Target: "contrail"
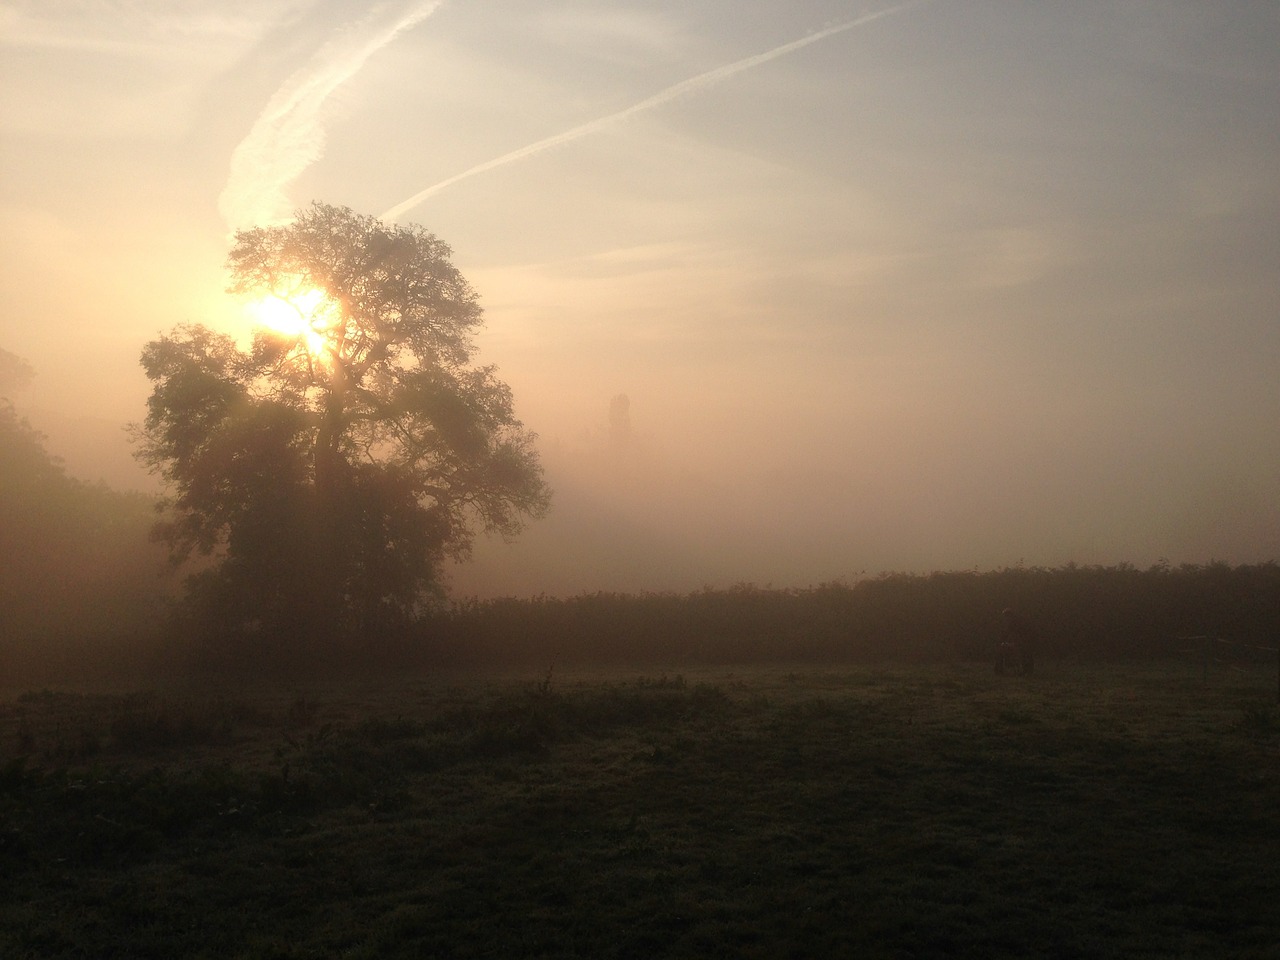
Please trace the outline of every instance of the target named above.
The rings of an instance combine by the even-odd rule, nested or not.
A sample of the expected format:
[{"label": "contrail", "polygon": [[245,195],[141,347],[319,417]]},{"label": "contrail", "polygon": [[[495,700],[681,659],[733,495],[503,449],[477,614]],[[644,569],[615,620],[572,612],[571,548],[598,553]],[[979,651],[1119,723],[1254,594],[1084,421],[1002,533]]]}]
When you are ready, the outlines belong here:
[{"label": "contrail", "polygon": [[717,83],[765,63],[787,55],[812,44],[887,16],[893,15],[929,0],[910,0],[903,3],[838,24],[764,52],[703,73],[669,87],[625,109],[580,125],[480,164],[428,187],[384,212],[379,219],[394,220],[426,199],[460,181],[575,140],[635,115],[655,108],[684,95]]},{"label": "contrail", "polygon": [[416,0],[398,5],[402,12],[387,19],[385,4],[378,7],[369,16],[317,50],[309,62],[278,89],[232,155],[229,178],[219,198],[219,210],[230,229],[280,222],[290,216],[292,208],[284,189],[323,154],[325,134],[320,115],[323,104],[337,88],[357,73],[369,58],[403,32],[430,16],[444,0]]}]

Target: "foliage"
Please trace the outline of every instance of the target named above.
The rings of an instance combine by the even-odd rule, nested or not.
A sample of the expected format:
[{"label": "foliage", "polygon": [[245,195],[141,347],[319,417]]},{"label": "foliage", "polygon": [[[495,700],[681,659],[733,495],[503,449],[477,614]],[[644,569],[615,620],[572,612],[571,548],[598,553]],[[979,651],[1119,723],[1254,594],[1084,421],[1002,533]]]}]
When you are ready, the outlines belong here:
[{"label": "foliage", "polygon": [[[0,674],[29,673],[37,662],[45,669],[83,658],[93,647],[100,651],[115,649],[123,638],[135,639],[155,621],[166,592],[162,558],[147,538],[154,516],[152,499],[144,495],[117,491],[70,477],[61,461],[46,451],[44,438],[5,401],[0,401],[0,580],[0,621],[5,625]],[[90,669],[104,666],[97,660],[84,666]]]},{"label": "foliage", "polygon": [[230,255],[231,293],[275,297],[306,320],[291,336],[261,330],[248,350],[201,326],[185,326],[146,345],[141,362],[153,386],[145,422],[137,431],[139,459],[162,474],[170,492],[167,517],[157,529],[178,562],[203,555],[215,562],[192,580],[189,611],[223,637],[366,637],[386,632],[413,615],[438,584],[437,569],[446,557],[466,557],[476,527],[511,537],[528,517],[540,517],[549,502],[532,439],[514,414],[511,393],[490,368],[473,365],[473,334],[482,320],[475,293],[449,261],[450,248],[420,227],[390,227],[344,208],[315,204],[287,226],[241,231]]},{"label": "foliage", "polygon": [[26,360],[0,347],[0,396],[7,397],[12,389],[26,387],[34,376],[34,369]]},{"label": "foliage", "polygon": [[[1201,655],[1196,643],[1178,639],[1204,635],[1273,648],[1280,633],[1280,565],[1273,562],[1232,567],[1225,564],[1170,566],[1161,564],[1144,571],[1131,566],[1032,568],[881,575],[851,583],[830,583],[803,589],[773,589],[744,584],[725,590],[706,589],[688,594],[590,594],[573,597],[458,601],[421,628],[439,662],[459,665],[579,663],[605,664],[892,661],[949,662],[991,658],[1001,633],[1000,611],[1015,607],[1036,624],[1045,658],[1090,660]],[[1244,646],[1235,648],[1242,658],[1276,656]]]}]

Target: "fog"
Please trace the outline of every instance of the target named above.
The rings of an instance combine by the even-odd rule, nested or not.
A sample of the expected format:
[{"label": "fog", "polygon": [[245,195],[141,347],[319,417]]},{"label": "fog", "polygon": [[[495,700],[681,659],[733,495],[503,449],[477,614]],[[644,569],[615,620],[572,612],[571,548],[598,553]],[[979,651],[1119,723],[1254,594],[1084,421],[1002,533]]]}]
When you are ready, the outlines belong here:
[{"label": "fog", "polygon": [[182,321],[248,334],[242,306],[222,292],[228,238],[237,227],[278,221],[314,198],[425,225],[448,243],[487,311],[478,356],[511,385],[522,420],[535,431],[554,498],[551,513],[512,544],[481,540],[472,562],[448,572],[457,596],[684,590],[746,582],[793,587],[881,572],[1069,564],[1251,562],[1280,558],[1280,271],[1280,9],[1274,4],[1074,4],[1069,7],[937,2],[871,10],[821,0],[740,8],[709,0],[688,4],[185,3],[178,8],[155,0],[106,16],[94,5],[9,4],[0,25],[4,97],[0,118],[0,347],[30,363],[34,376],[3,389],[76,476],[125,489],[157,489],[130,458],[124,424],[143,418],[148,386],[136,361],[143,343]]}]

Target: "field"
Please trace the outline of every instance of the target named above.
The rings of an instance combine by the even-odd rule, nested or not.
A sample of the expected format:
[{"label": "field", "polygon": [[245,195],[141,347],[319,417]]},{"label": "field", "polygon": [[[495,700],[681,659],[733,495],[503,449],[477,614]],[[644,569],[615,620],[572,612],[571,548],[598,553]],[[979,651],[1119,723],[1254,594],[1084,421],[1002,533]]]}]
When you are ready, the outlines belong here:
[{"label": "field", "polygon": [[1280,935],[1280,727],[1273,666],[1202,678],[1196,666],[1047,664],[1035,678],[994,677],[987,666],[702,669],[678,673],[481,675],[253,688],[163,688],[152,692],[30,691],[0,699],[0,957],[26,957],[1088,957],[1273,957]]}]

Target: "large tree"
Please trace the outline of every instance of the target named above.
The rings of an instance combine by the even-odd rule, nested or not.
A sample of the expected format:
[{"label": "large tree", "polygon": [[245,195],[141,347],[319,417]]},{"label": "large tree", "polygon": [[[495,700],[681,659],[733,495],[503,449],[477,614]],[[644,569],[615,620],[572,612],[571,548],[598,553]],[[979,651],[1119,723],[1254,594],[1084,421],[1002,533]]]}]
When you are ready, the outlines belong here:
[{"label": "large tree", "polygon": [[467,556],[477,528],[508,537],[545,512],[549,498],[532,440],[514,413],[511,392],[489,366],[475,366],[473,334],[483,321],[476,295],[450,260],[450,247],[420,227],[391,226],[344,208],[314,204],[285,226],[240,231],[230,255],[231,293],[273,304],[294,320],[258,330],[249,349],[203,326],[184,326],[144,346],[141,363],[153,385],[146,420],[137,430],[138,457],[167,481],[167,514],[156,529],[179,561],[203,555],[214,561],[191,581],[191,603],[206,623],[224,632],[267,631],[280,636],[361,636],[404,620],[437,588],[442,561]]}]

